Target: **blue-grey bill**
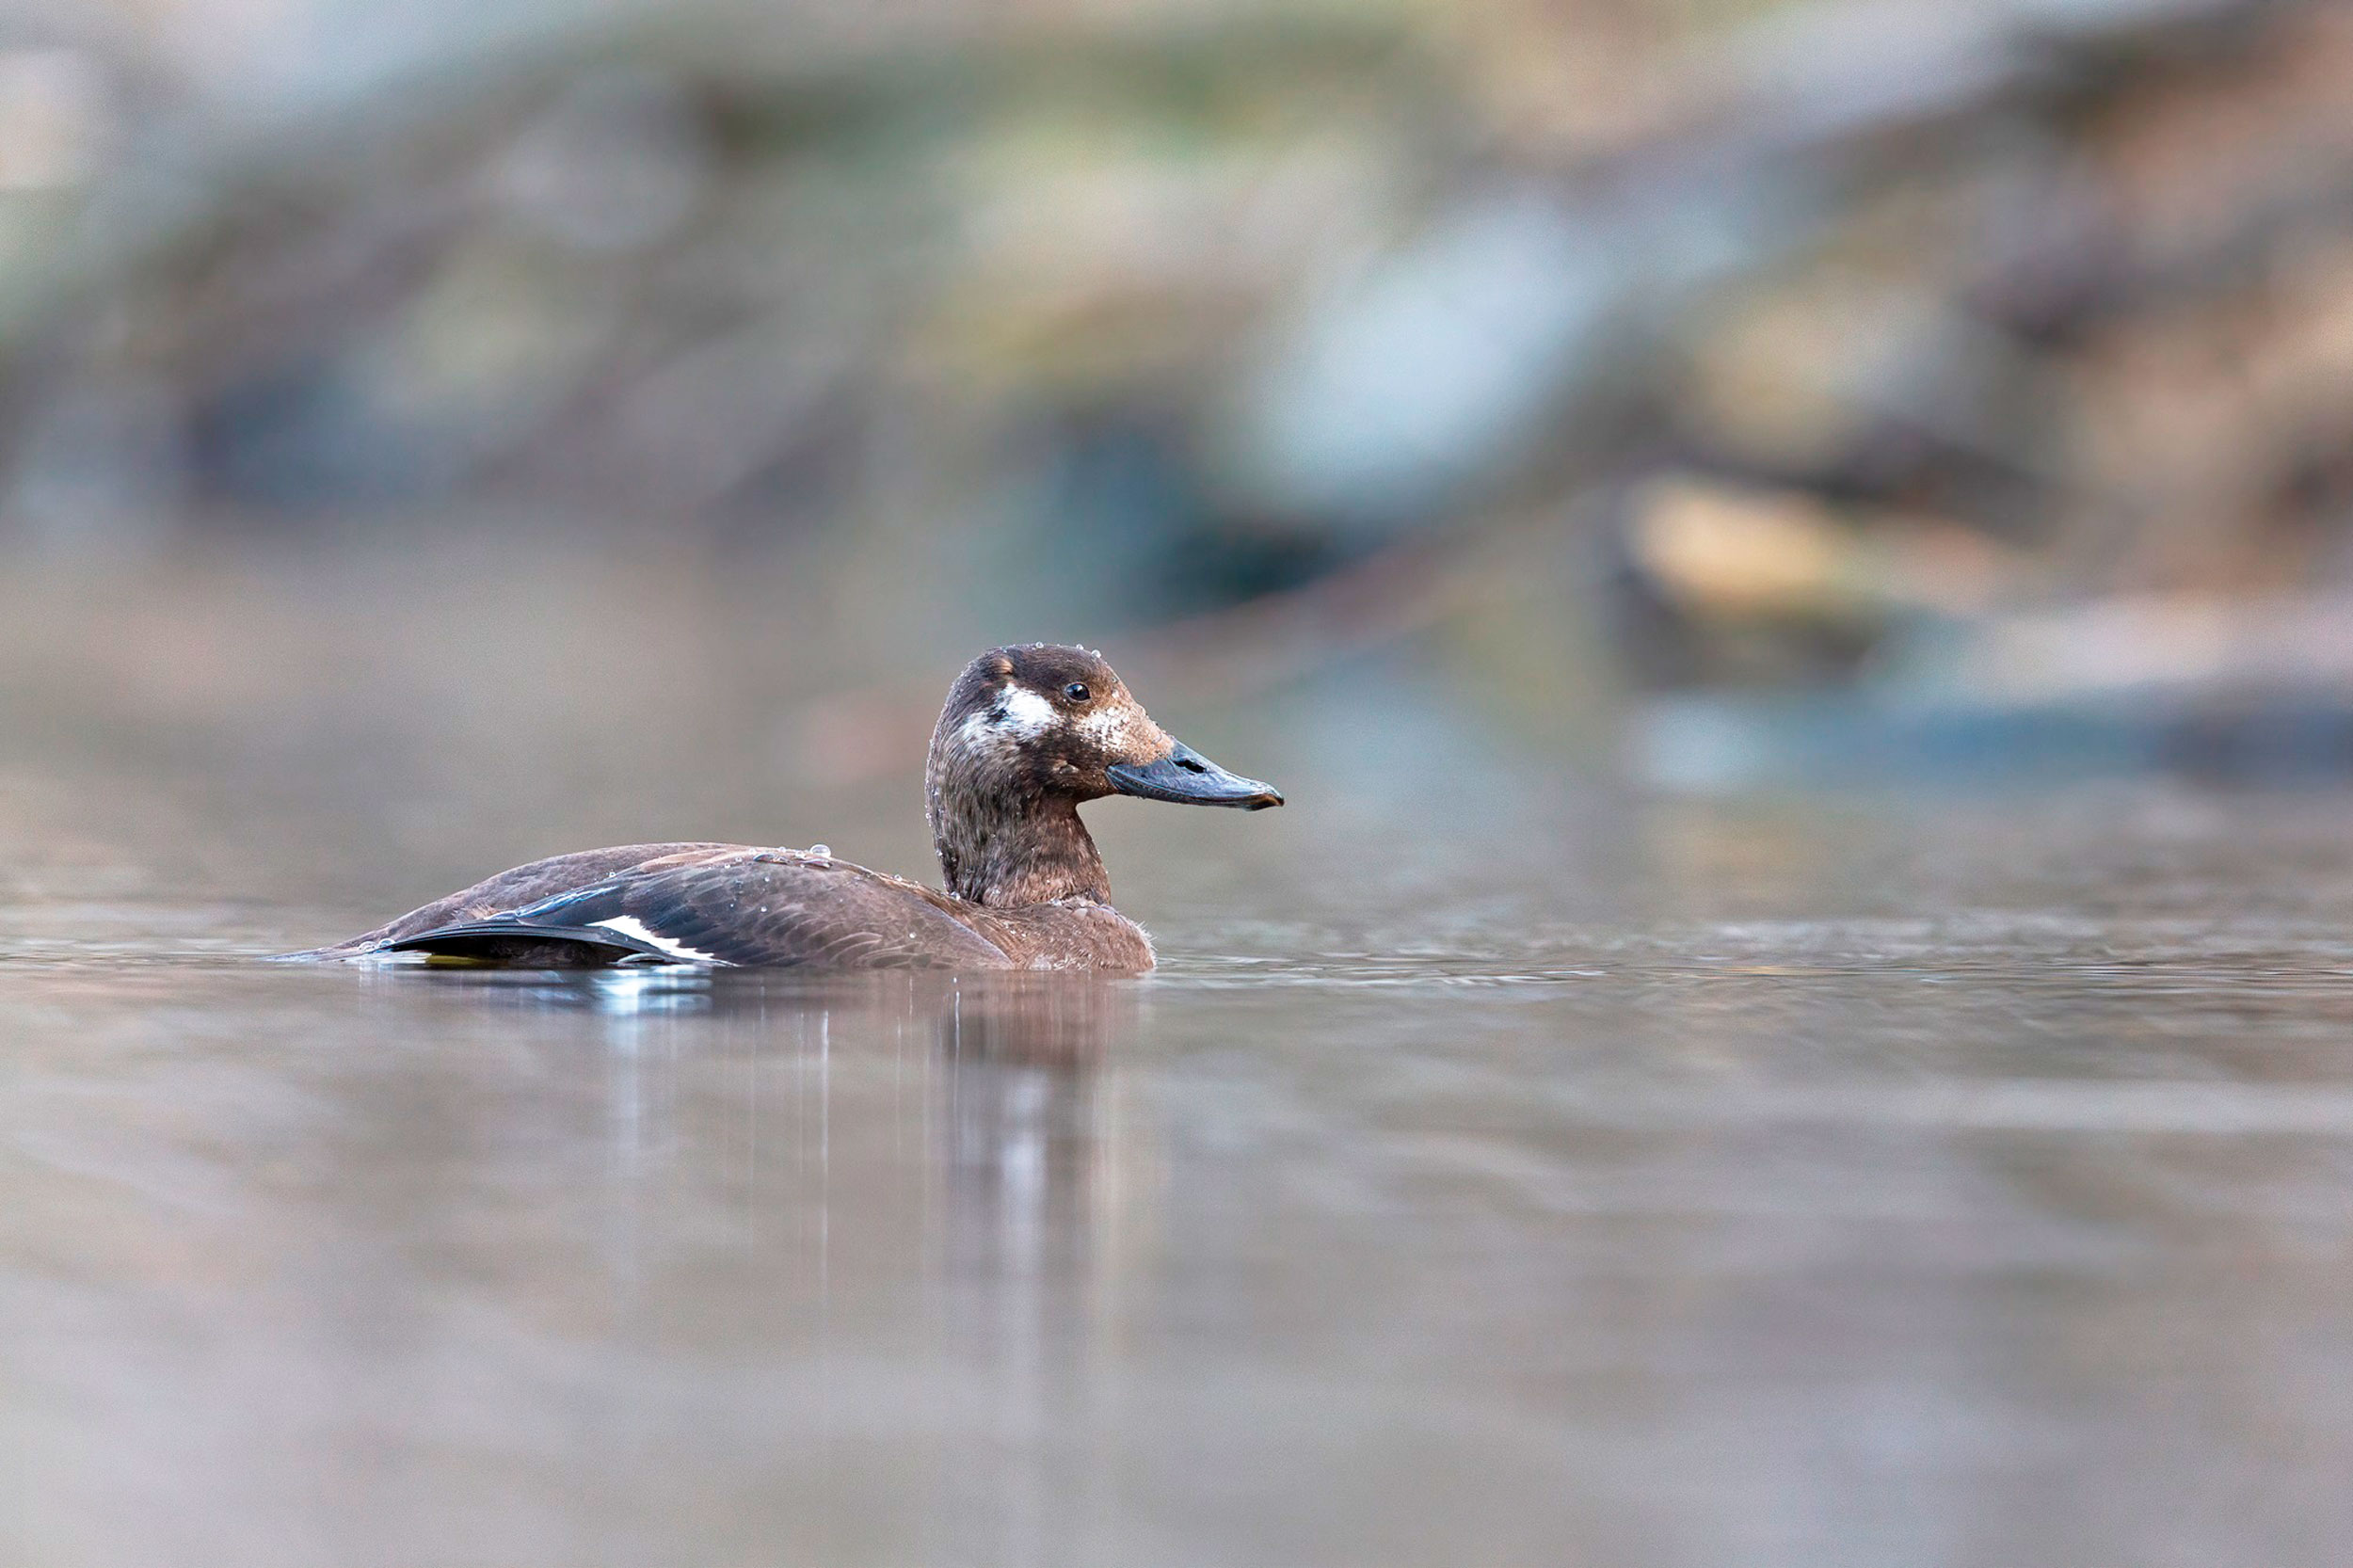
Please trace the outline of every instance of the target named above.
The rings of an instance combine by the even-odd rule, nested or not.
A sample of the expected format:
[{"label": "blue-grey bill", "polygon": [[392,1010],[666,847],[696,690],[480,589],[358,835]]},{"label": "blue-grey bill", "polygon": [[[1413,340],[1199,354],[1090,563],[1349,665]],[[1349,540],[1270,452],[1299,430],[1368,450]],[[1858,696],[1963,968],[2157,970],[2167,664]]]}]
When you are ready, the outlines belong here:
[{"label": "blue-grey bill", "polygon": [[1114,764],[1106,771],[1113,789],[1122,794],[1178,803],[1256,809],[1283,805],[1283,795],[1269,784],[1232,774],[1179,743],[1165,758],[1143,764]]}]

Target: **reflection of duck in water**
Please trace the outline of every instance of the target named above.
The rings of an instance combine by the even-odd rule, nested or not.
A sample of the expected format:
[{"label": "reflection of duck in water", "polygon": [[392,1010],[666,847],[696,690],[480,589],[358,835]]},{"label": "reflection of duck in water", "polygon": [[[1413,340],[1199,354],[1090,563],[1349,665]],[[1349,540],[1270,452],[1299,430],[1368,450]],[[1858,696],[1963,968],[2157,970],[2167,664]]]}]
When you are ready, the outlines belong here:
[{"label": "reflection of duck in water", "polygon": [[455,991],[473,1005],[505,1005],[538,1012],[583,1012],[630,1021],[670,1020],[696,1028],[749,1021],[762,1039],[789,1020],[826,1026],[851,1040],[935,1038],[942,1058],[958,1066],[990,1064],[1084,1070],[1137,1028],[1141,998],[1134,987],[1103,984],[1085,974],[914,971],[717,970],[679,965],[606,967],[552,970],[466,965],[398,971],[397,996],[404,1005],[417,1000],[409,982]]},{"label": "reflection of duck in water", "polygon": [[1272,786],[1228,774],[1160,731],[1099,656],[1079,648],[1035,645],[992,650],[968,664],[952,688],[932,740],[927,773],[929,813],[947,892],[835,859],[827,852],[705,843],[644,844],[574,853],[515,868],[347,941],[301,957],[342,958],[399,952],[536,967],[657,962],[737,966],[1073,969],[1140,973],[1155,964],[1148,936],[1112,906],[1102,860],[1076,808],[1110,793],[1254,809],[1283,803]]}]

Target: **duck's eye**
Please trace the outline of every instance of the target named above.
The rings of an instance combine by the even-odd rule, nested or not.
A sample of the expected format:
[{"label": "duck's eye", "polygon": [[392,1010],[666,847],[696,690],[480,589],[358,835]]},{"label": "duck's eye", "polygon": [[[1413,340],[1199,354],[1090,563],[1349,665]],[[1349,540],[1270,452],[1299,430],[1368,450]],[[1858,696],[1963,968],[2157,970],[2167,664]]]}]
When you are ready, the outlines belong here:
[{"label": "duck's eye", "polygon": [[1066,685],[1063,691],[1064,697],[1074,703],[1083,703],[1091,698],[1091,690],[1085,683],[1074,681]]}]

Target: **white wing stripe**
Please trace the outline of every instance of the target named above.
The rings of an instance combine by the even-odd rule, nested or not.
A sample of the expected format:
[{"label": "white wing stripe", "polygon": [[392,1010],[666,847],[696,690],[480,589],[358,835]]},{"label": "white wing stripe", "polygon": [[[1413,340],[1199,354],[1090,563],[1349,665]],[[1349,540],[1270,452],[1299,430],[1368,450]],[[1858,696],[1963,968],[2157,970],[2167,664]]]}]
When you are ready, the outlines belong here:
[{"label": "white wing stripe", "polygon": [[647,943],[667,956],[685,962],[714,963],[720,962],[714,954],[696,949],[683,943],[653,932],[633,916],[621,916],[594,922],[595,926],[602,927]]}]

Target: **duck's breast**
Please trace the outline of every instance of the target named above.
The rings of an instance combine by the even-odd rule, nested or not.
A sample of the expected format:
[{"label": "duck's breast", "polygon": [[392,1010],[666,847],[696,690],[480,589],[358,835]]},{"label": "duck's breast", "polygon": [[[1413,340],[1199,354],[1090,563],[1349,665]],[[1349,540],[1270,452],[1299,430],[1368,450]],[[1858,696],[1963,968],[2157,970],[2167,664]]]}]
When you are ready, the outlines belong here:
[{"label": "duck's breast", "polygon": [[1138,975],[1154,969],[1157,959],[1148,936],[1142,927],[1105,904],[1084,899],[990,910],[973,919],[1017,968],[1064,970]]}]

